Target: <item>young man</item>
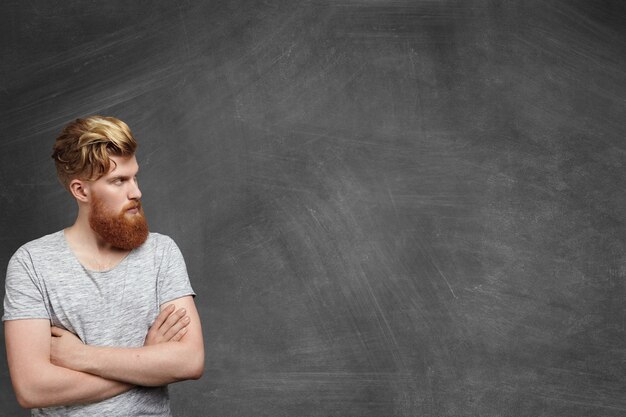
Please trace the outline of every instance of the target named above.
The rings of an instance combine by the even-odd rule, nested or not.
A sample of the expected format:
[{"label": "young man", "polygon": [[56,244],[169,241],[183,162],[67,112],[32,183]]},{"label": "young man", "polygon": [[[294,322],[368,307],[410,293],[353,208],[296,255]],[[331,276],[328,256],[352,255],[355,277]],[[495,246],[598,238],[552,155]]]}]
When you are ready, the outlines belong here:
[{"label": "young man", "polygon": [[11,258],[7,271],[3,316],[8,363],[13,386],[19,403],[37,416],[170,416],[167,383],[200,378],[204,365],[204,350],[201,326],[183,258],[177,246],[169,237],[155,233],[149,233],[140,200],[141,194],[137,182],[138,165],[135,157],[136,143],[127,125],[116,118],[93,116],[75,121],[65,127],[55,144],[53,154],[59,179],[78,203],[78,215],[74,224],[68,228],[25,244]]}]

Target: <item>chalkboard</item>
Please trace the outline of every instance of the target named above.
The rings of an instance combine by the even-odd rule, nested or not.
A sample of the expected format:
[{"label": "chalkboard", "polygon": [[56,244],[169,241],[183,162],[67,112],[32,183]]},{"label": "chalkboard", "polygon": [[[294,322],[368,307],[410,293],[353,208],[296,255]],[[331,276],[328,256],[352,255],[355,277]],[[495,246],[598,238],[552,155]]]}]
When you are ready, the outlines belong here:
[{"label": "chalkboard", "polygon": [[[172,236],[185,255],[205,333],[206,367],[204,378],[171,386],[172,408],[176,416],[435,416],[626,416],[626,252],[625,3],[621,1],[364,0],[254,1],[10,1],[0,5],[1,34],[0,263],[3,269],[19,245],[72,224],[76,205],[56,180],[50,155],[53,140],[66,122],[91,114],[113,115],[127,122],[137,138],[143,199],[151,229]],[[4,359],[0,366],[0,416],[29,415],[16,404]]]}]

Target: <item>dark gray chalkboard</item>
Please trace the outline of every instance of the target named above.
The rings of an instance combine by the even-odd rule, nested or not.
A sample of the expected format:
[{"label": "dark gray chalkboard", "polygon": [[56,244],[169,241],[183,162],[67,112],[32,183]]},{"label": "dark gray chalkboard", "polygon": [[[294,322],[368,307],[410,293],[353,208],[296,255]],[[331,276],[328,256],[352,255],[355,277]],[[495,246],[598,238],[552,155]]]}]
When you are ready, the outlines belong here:
[{"label": "dark gray chalkboard", "polygon": [[[129,123],[140,143],[141,184],[151,229],[173,236],[186,257],[205,331],[207,361],[204,379],[172,386],[172,403],[176,416],[626,416],[626,252],[625,3],[621,1],[363,0],[262,1],[12,1],[1,3],[0,122],[0,265],[4,268],[11,254],[24,242],[67,226],[75,218],[74,204],[57,183],[49,154],[55,136],[68,120],[90,114],[114,115]],[[16,405],[4,360],[0,366],[2,416],[28,415]]]}]

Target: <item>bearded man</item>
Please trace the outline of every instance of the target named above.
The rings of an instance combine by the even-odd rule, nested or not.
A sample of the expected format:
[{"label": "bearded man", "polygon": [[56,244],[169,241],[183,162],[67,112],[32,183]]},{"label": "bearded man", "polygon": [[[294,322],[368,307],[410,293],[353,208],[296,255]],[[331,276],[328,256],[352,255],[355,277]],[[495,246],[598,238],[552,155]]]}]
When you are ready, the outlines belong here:
[{"label": "bearded man", "polygon": [[54,144],[53,156],[59,179],[77,202],[78,214],[73,226],[22,245],[12,257],[7,270],[3,317],[8,362],[13,387],[20,406],[32,409],[33,416],[171,416],[167,383],[200,378],[204,367],[204,351],[202,331],[183,257],[173,240],[164,235],[149,232],[141,202],[141,193],[137,181],[138,164],[135,155],[137,144],[128,126],[117,118],[93,116],[69,123]]}]

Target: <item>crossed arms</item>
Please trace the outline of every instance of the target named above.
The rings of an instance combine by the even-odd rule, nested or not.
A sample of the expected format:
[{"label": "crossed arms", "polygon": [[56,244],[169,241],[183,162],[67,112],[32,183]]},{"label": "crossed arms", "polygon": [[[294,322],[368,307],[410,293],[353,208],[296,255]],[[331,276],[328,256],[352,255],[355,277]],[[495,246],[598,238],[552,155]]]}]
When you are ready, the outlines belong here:
[{"label": "crossed arms", "polygon": [[163,305],[159,316],[148,332],[144,346],[136,348],[101,347],[85,345],[72,333],[50,326],[49,320],[40,319],[16,320],[5,321],[5,336],[9,369],[14,390],[19,403],[23,408],[38,408],[62,405],[97,402],[126,392],[136,385],[147,386],[159,386],[182,380],[201,378],[204,366],[204,348],[200,321],[192,296],[186,296]]}]

